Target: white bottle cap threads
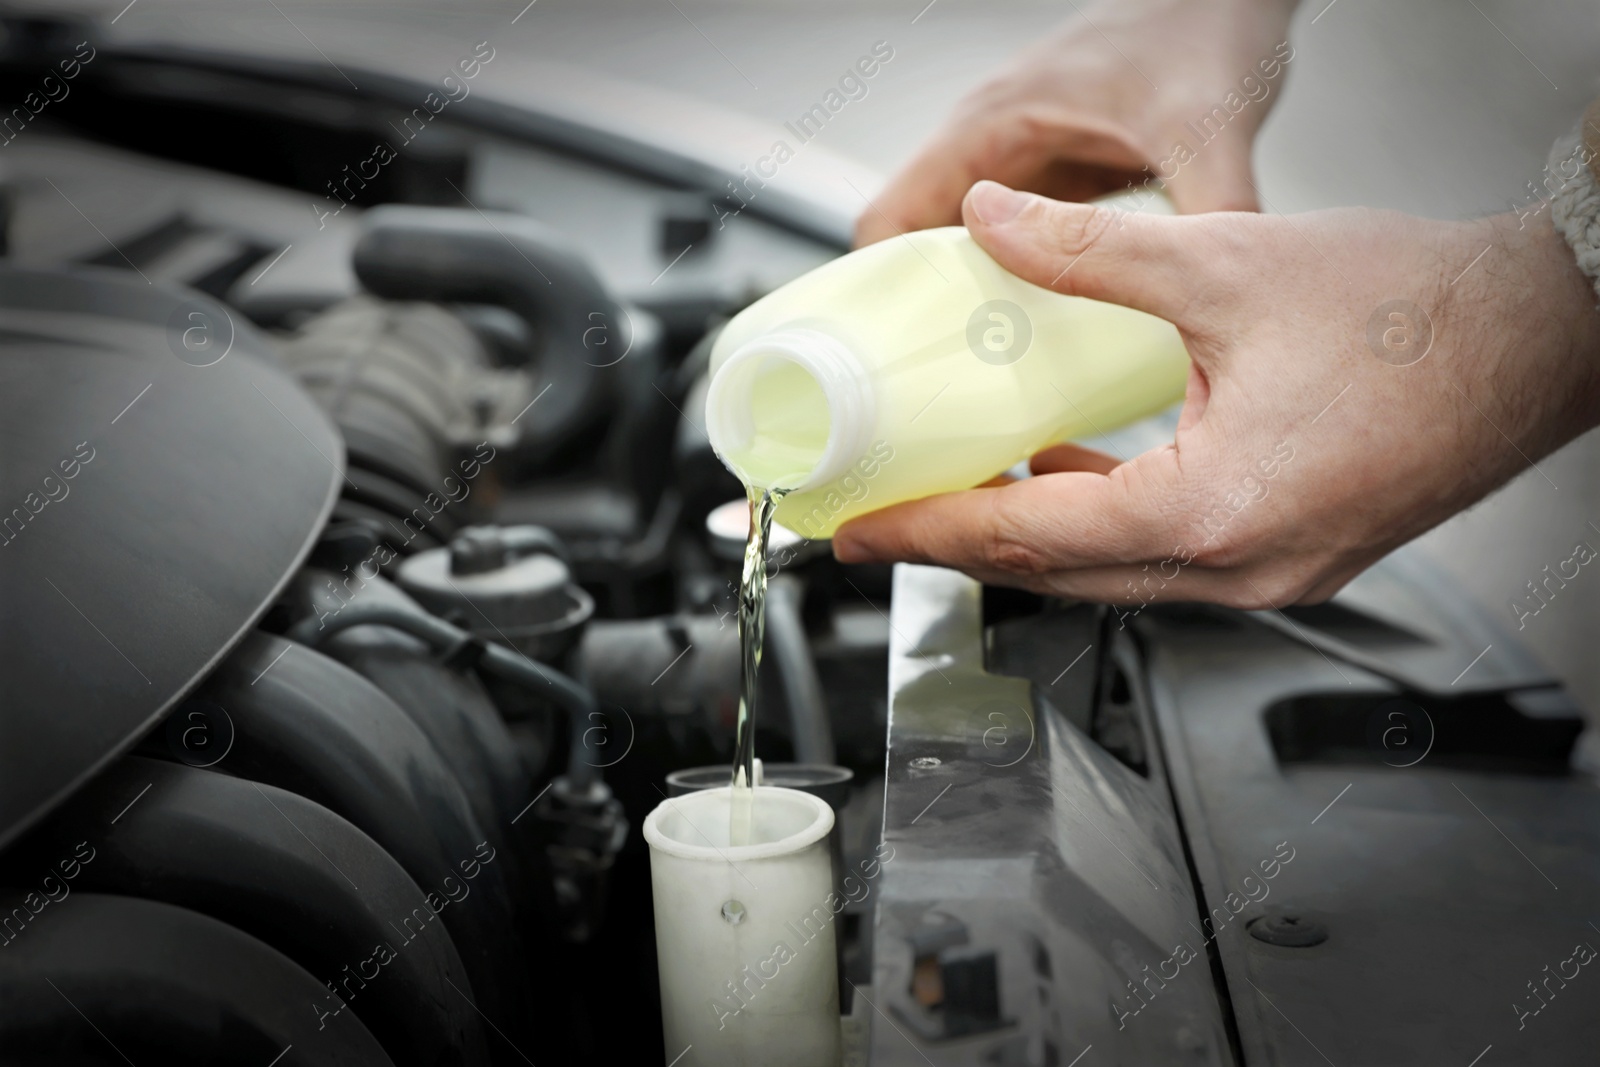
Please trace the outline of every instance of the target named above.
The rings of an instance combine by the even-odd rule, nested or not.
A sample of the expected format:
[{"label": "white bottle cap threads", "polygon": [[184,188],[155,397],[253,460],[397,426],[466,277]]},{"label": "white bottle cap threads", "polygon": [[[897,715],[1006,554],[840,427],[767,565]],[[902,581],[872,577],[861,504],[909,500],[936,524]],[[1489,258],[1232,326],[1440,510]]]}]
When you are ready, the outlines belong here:
[{"label": "white bottle cap threads", "polygon": [[[816,489],[847,472],[870,448],[878,416],[871,381],[858,357],[840,339],[816,329],[793,327],[759,335],[730,353],[710,378],[706,400],[706,429],[713,449],[744,482],[757,488]],[[763,484],[763,472],[748,470],[750,453],[757,451],[765,427],[758,425],[753,398],[760,379],[787,363],[798,367],[814,381],[826,404],[829,426],[827,438],[800,484],[777,486]]]}]

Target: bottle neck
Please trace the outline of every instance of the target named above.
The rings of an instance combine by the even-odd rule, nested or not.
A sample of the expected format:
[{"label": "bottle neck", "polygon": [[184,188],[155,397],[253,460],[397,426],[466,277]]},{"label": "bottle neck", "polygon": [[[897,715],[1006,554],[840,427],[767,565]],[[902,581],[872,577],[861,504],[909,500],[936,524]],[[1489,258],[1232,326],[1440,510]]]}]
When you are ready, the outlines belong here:
[{"label": "bottle neck", "polygon": [[[779,488],[801,491],[817,489],[840,477],[868,453],[878,417],[870,376],[859,357],[836,336],[814,328],[792,327],[759,334],[729,354],[712,374],[706,397],[706,428],[713,449],[742,481],[759,489]],[[793,389],[773,403],[771,375],[783,371],[792,379],[796,367],[814,388]],[[828,425],[826,438],[819,443],[816,434],[797,434],[796,422],[818,423],[825,417]],[[793,460],[792,469],[780,474],[761,458],[780,450]],[[772,485],[774,478],[786,478],[799,484]]]}]

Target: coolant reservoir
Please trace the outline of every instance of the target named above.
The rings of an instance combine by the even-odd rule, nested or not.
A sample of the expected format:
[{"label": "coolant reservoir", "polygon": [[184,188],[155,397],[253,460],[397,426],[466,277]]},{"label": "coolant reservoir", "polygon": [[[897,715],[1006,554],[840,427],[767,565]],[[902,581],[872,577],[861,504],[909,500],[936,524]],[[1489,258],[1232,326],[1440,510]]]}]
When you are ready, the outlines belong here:
[{"label": "coolant reservoir", "polygon": [[1162,409],[1183,395],[1190,361],[1176,328],[1157,317],[1115,305],[1055,293],[1011,275],[982,250],[962,226],[908,234],[855,251],[806,274],[754,303],[730,321],[712,348],[705,420],[711,444],[727,466],[750,487],[795,489],[778,507],[775,521],[807,538],[828,538],[844,520],[894,503],[978,485],[1051,443],[1106,432]]},{"label": "coolant reservoir", "polygon": [[646,819],[642,830],[650,848],[654,914],[666,1055],[670,1059],[692,1048],[692,1062],[723,1067],[837,1067],[841,1053],[835,921],[839,908],[827,838],[835,820],[827,801],[797,790],[760,785],[754,790],[750,844],[732,845],[729,841],[731,788],[708,789],[664,800]]}]

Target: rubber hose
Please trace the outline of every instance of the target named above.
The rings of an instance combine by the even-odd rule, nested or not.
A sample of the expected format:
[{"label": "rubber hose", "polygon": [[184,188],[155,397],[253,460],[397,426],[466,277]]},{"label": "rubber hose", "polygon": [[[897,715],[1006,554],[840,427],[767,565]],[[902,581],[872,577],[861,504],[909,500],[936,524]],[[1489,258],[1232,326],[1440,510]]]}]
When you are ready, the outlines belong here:
[{"label": "rubber hose", "polygon": [[331,618],[309,617],[292,627],[285,636],[313,648],[338,632],[362,625],[383,625],[416,636],[436,652],[449,653],[472,641],[481,645],[480,667],[496,677],[545,694],[572,717],[572,738],[566,777],[575,786],[585,788],[600,778],[599,770],[584,757],[583,737],[599,708],[589,690],[565,674],[499,644],[480,642],[470,633],[433,616],[382,605],[348,606]]},{"label": "rubber hose", "polygon": [[536,372],[549,394],[523,431],[523,443],[547,455],[573,443],[605,420],[614,409],[618,378],[593,361],[590,345],[622,327],[626,318],[585,259],[552,229],[517,213],[484,213],[473,208],[384,205],[370,209],[362,219],[364,232],[353,252],[353,269],[365,289],[388,300],[487,304],[517,312],[542,340]]}]

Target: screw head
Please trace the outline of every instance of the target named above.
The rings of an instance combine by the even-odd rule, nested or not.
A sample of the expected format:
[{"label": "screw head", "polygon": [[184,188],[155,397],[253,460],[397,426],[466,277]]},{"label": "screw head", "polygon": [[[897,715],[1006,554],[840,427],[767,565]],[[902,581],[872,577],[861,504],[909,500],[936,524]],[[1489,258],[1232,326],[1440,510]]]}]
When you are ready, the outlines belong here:
[{"label": "screw head", "polygon": [[1250,935],[1261,942],[1281,947],[1300,948],[1310,947],[1326,942],[1330,933],[1324,924],[1299,914],[1288,912],[1281,912],[1261,916],[1251,921],[1246,927]]}]

